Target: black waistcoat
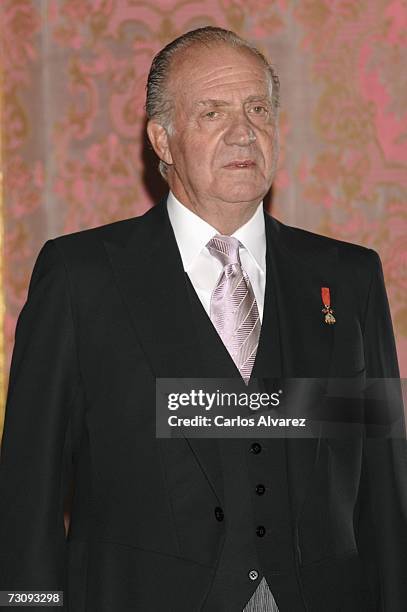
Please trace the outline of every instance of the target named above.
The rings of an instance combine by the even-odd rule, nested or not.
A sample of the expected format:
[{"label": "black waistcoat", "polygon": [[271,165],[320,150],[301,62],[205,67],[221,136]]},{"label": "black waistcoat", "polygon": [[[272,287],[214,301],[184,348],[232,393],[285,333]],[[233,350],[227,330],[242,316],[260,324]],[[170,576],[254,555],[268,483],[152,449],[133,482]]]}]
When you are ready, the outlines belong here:
[{"label": "black waistcoat", "polygon": [[[223,479],[224,518],[226,535],[215,577],[202,610],[206,612],[240,612],[253,594],[264,574],[281,612],[305,612],[298,579],[287,471],[285,440],[280,438],[261,439],[257,438],[218,439]],[[278,316],[271,276],[269,272],[267,278],[263,318],[260,339],[252,376],[258,380],[259,389],[270,393],[278,389],[278,380],[282,376]],[[188,291],[205,366],[204,377],[237,377],[239,373],[218,335],[188,278]],[[255,581],[248,576],[252,569],[258,571],[258,577]],[[260,525],[266,529],[265,536],[257,535]],[[263,490],[256,485],[264,485],[266,491],[260,495],[255,491]]]}]

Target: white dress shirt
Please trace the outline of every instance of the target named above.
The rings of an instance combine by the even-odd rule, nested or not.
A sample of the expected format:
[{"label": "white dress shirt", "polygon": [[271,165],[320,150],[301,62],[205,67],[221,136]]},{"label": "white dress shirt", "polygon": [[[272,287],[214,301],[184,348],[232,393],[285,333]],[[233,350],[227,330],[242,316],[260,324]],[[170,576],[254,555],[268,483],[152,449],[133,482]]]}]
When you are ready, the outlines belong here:
[{"label": "white dress shirt", "polygon": [[[184,270],[188,275],[194,288],[208,315],[210,314],[210,301],[212,292],[216,285],[222,269],[221,262],[211,255],[206,245],[212,237],[219,233],[217,230],[181,203],[170,190],[167,200],[168,213],[183,263]],[[260,318],[262,322],[264,301],[266,274],[266,243],[264,215],[261,201],[254,214],[249,221],[235,231],[232,236],[237,238],[241,244],[239,251],[242,266],[249,278],[256,298]]]}]

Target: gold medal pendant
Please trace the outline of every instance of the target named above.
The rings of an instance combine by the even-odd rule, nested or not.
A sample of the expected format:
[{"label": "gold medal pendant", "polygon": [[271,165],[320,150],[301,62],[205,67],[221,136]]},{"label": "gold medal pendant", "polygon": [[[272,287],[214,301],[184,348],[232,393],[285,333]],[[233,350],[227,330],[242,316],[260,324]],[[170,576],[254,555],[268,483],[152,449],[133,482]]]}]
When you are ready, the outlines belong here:
[{"label": "gold medal pendant", "polygon": [[331,307],[330,291],[329,287],[321,287],[321,292],[322,302],[324,307],[321,312],[325,314],[324,320],[326,324],[331,325],[336,324],[336,319],[333,314],[333,311]]},{"label": "gold medal pendant", "polygon": [[329,324],[330,325],[334,324],[336,321],[335,317],[334,317],[332,309],[328,307],[325,305],[324,309],[322,311],[325,315],[325,323]]}]

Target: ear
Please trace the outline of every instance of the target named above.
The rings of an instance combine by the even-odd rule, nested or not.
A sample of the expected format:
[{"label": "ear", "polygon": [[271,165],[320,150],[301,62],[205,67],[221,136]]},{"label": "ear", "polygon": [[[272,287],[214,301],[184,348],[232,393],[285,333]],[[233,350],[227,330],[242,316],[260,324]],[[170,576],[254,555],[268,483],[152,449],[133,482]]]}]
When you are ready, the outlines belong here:
[{"label": "ear", "polygon": [[154,120],[150,120],[147,125],[147,133],[152,146],[155,152],[160,159],[165,162],[169,165],[173,164],[172,156],[170,151],[167,132],[164,127],[155,121]]}]

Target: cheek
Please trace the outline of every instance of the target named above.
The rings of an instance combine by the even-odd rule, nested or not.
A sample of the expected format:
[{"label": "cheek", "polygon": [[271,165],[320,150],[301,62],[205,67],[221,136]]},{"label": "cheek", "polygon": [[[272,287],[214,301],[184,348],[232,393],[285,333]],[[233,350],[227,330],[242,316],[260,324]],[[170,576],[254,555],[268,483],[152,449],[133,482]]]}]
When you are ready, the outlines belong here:
[{"label": "cheek", "polygon": [[274,146],[273,138],[269,134],[265,134],[263,138],[260,138],[259,143],[259,147],[264,159],[265,164],[266,166],[271,165],[273,156]]},{"label": "cheek", "polygon": [[182,163],[184,174],[197,185],[202,184],[206,186],[220,179],[224,180],[223,174],[219,171],[220,167],[229,156],[231,154],[225,152],[222,137],[222,130],[213,126],[211,130],[204,130],[198,125],[192,130],[188,129],[188,134],[184,134],[183,138],[179,145],[179,162]]},{"label": "cheek", "polygon": [[206,190],[211,181],[211,171],[206,151],[200,146],[192,146],[190,142],[188,149],[183,151],[180,162],[182,167],[179,166],[180,174],[182,182],[190,184],[195,190],[199,191]]},{"label": "cheek", "polygon": [[193,164],[198,160],[206,155],[206,151],[205,140],[200,137],[198,132],[197,134],[195,130],[188,129],[188,131],[185,131],[184,135],[180,144],[180,150],[184,159],[186,163]]},{"label": "cheek", "polygon": [[188,147],[185,149],[184,154],[185,163],[188,168],[194,175],[201,176],[208,176],[211,172],[216,162],[216,149],[213,144],[206,139],[201,138],[197,138],[189,142]]}]

